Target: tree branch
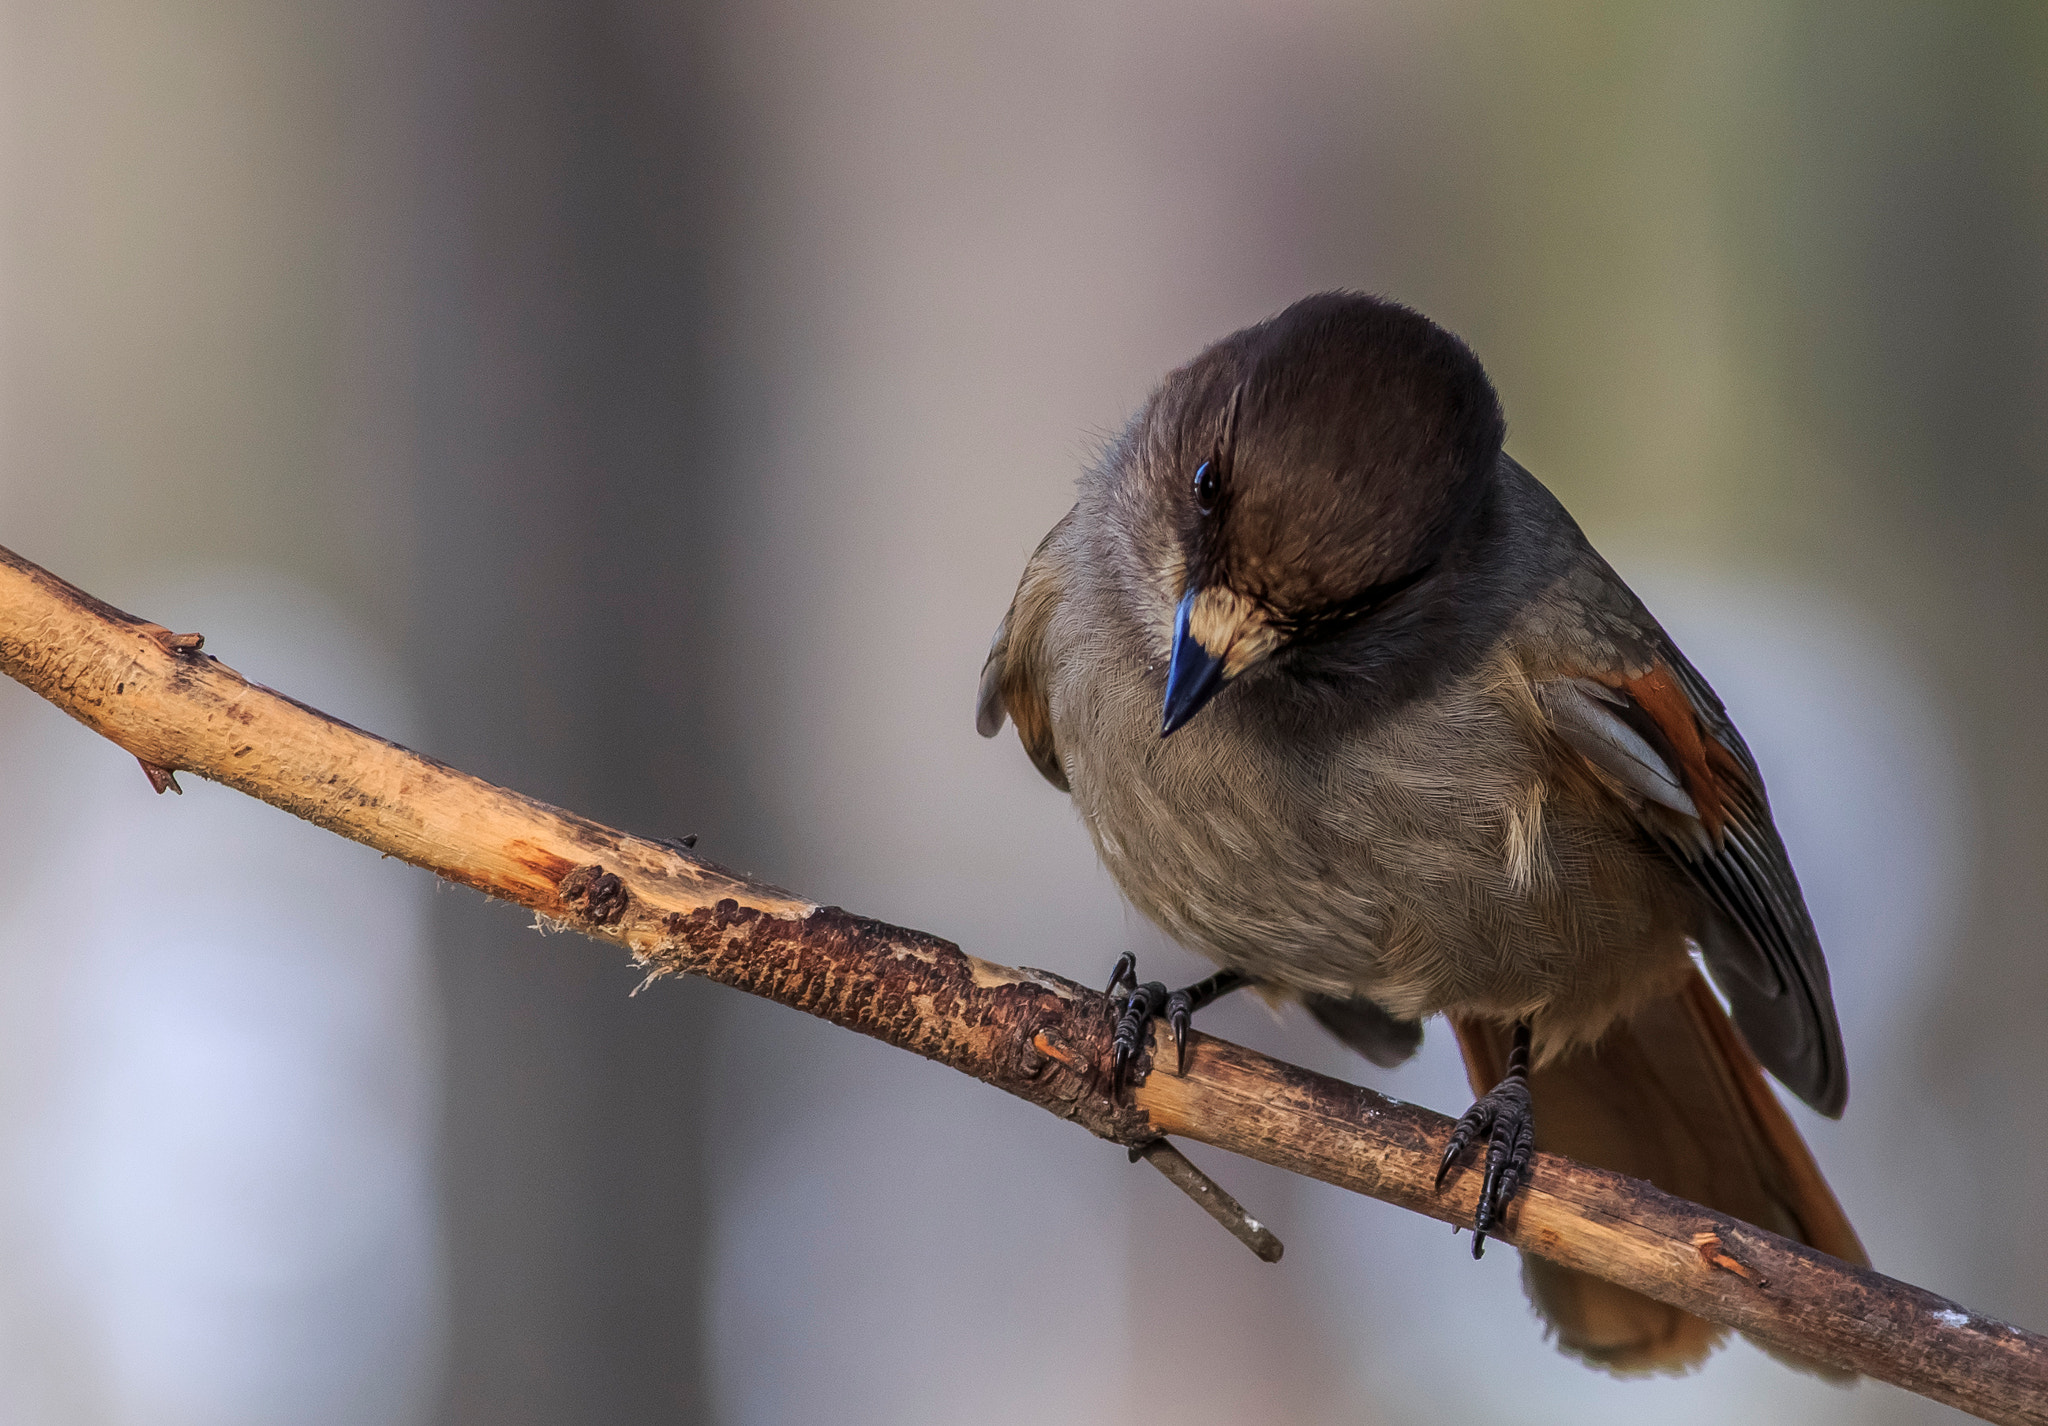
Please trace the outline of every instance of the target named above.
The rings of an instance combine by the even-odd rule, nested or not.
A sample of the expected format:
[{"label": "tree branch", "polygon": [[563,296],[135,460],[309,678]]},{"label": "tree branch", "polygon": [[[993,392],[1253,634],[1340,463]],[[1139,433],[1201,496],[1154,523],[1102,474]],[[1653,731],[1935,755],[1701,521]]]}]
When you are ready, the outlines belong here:
[{"label": "tree branch", "polygon": [[[1250,1243],[1260,1228],[1176,1152],[1150,1148],[1165,1133],[1195,1139],[1457,1224],[1471,1221],[1478,1175],[1466,1169],[1439,1194],[1432,1185],[1450,1122],[1441,1116],[1196,1033],[1185,1077],[1144,1065],[1120,1102],[1109,1095],[1104,1066],[1112,1013],[1105,997],[1048,972],[990,964],[935,936],[867,919],[737,875],[671,844],[631,836],[468,776],[247,681],[183,636],[117,611],[5,550],[0,550],[0,668],[141,760],[155,782],[183,770],[220,782],[343,835],[630,952],[654,974],[690,972],[806,1012],[954,1067],[1148,1156],[1219,1218]],[[1498,1236],[1521,1248],[1727,1325],[1785,1351],[1879,1378],[1994,1421],[2048,1424],[2048,1340],[1615,1174],[1540,1153]]]}]

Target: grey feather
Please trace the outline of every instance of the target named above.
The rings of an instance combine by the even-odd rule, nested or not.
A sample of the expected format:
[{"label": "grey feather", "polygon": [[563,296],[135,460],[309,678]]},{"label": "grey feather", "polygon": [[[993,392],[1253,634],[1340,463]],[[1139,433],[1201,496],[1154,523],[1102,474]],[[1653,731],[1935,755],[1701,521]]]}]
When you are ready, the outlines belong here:
[{"label": "grey feather", "polygon": [[1010,607],[995,634],[984,665],[977,696],[976,729],[986,738],[999,733],[1006,719],[1016,726],[1020,739],[1036,768],[1056,789],[1068,791],[1068,779],[1053,728],[1047,676],[1052,660],[1046,647],[1047,623],[1061,602],[1062,564],[1057,555],[1063,534],[1072,527],[1072,511],[1043,540],[1029,560]]},{"label": "grey feather", "polygon": [[1398,1019],[1366,997],[1341,998],[1312,994],[1303,997],[1303,1004],[1313,1018],[1335,1037],[1381,1068],[1394,1068],[1411,1058],[1422,1042],[1424,1030],[1421,1021]]},{"label": "grey feather", "polygon": [[1617,696],[1603,685],[1589,679],[1571,678],[1545,683],[1538,693],[1565,740],[1590,762],[1635,794],[1697,820],[1699,812],[1679,777],[1646,740],[1617,715],[1612,700]]},{"label": "grey feather", "polygon": [[1726,921],[1701,938],[1704,961],[1728,1001],[1735,1023],[1759,1061],[1806,1103],[1822,1114],[1838,1118],[1846,1106],[1849,1087],[1846,1059],[1824,954],[1774,820],[1755,760],[1706,680],[1667,639],[1664,654],[1701,721],[1703,733],[1732,753],[1742,773],[1719,841],[1703,854],[1696,842],[1666,840],[1677,861],[1691,873]]},{"label": "grey feather", "polygon": [[1735,759],[1735,775],[1718,785],[1727,817],[1717,836],[1709,834],[1688,795],[1683,804],[1664,794],[1663,779],[1678,781],[1670,763],[1637,729],[1655,729],[1654,720],[1623,690],[1583,678],[1561,679],[1539,687],[1539,698],[1567,743],[1598,768],[1637,794],[1682,816],[1638,815],[1645,830],[1705,895],[1713,911],[1696,934],[1708,970],[1726,998],[1736,1025],[1760,1062],[1815,1110],[1836,1117],[1845,1107],[1848,1087],[1846,1063],[1823,953],[1781,839],[1774,827],[1757,764],[1708,684],[1659,630],[1654,656],[1672,670],[1698,720],[1700,735],[1719,744]]},{"label": "grey feather", "polygon": [[976,729],[983,738],[992,738],[999,734],[1007,719],[1002,688],[1009,631],[1009,618],[1007,614],[992,641],[979,682],[976,709]]}]

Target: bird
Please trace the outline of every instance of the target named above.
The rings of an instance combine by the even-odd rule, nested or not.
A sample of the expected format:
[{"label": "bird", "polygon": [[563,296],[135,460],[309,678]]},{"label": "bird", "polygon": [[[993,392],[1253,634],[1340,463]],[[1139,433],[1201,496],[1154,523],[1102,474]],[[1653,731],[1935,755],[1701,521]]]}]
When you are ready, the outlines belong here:
[{"label": "bird", "polygon": [[[1124,898],[1217,973],[1181,991],[1138,979],[1128,953],[1114,967],[1113,1082],[1129,1073],[1155,1017],[1167,1020],[1184,1070],[1192,1014],[1245,985],[1307,1013],[1378,1066],[1412,1055],[1431,1016],[1448,1018],[1475,1096],[1443,1154],[1438,1190],[1471,1150],[1482,1178],[1472,1240],[1476,1257],[1525,1182],[1537,1147],[1627,1175],[1864,1266],[1859,1239],[1764,1072],[1825,1117],[1842,1115],[1849,1081],[1826,961],[1753,757],[1717,695],[1545,486],[1505,451],[1506,417],[1490,377],[1466,342],[1413,309],[1379,295],[1326,291],[1220,340],[1168,375],[1079,479],[1075,504],[1037,546],[990,647],[978,690],[977,730],[991,738],[1010,722],[1036,770],[1071,799]],[[1689,1370],[1720,1343],[1722,1328],[1618,1286],[1525,1254],[1523,1284],[1562,1351],[1619,1375]]]}]

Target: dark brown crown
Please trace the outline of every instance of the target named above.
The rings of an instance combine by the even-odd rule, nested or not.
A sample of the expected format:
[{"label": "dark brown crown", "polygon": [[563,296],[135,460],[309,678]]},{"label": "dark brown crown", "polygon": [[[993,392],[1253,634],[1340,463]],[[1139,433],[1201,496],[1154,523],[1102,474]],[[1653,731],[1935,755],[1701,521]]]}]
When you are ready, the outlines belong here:
[{"label": "dark brown crown", "polygon": [[[1272,319],[1222,340],[1168,380],[1150,417],[1171,427],[1153,434],[1152,500],[1165,500],[1181,529],[1193,584],[1224,584],[1267,608],[1278,623],[1296,630],[1350,617],[1421,576],[1480,497],[1505,437],[1502,409],[1480,362],[1462,341],[1416,312],[1380,298],[1331,292],[1303,299]],[[1196,473],[1208,461],[1221,476],[1206,512],[1196,493]]]}]

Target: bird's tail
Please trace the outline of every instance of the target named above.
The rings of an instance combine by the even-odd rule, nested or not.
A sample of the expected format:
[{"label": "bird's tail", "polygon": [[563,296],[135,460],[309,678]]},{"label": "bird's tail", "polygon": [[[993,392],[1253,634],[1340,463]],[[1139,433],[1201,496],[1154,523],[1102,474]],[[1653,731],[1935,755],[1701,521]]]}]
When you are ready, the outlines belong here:
[{"label": "bird's tail", "polygon": [[[1649,1181],[1657,1187],[1856,1264],[1868,1265],[1862,1246],[1804,1142],[1698,969],[1678,992],[1644,1007],[1589,1048],[1574,1050],[1535,1070],[1530,1079],[1538,1148]],[[1718,1343],[1725,1329],[1631,1291],[1525,1253],[1524,1287],[1565,1351],[1616,1373],[1681,1372],[1699,1363]],[[1506,1072],[1508,1029],[1481,1021],[1453,1019],[1475,1095],[1489,1091]],[[1776,1355],[1805,1370],[1836,1375],[1812,1362]]]}]

